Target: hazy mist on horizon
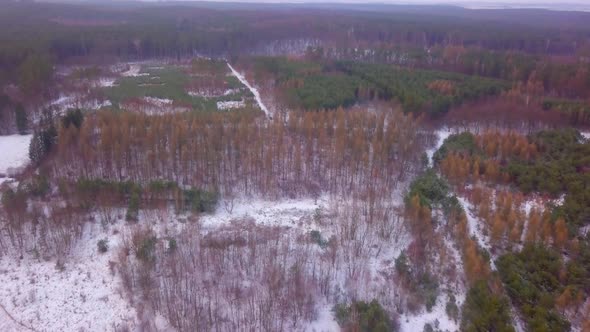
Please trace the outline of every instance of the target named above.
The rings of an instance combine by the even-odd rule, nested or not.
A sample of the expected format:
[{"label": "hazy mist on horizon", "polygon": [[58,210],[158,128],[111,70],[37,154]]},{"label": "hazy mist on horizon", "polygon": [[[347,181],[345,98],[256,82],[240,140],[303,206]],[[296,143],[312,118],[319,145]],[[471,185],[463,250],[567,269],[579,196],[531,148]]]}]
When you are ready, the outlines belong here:
[{"label": "hazy mist on horizon", "polygon": [[[163,3],[170,2],[210,2],[233,3],[259,3],[278,4],[282,3],[289,4],[336,4],[340,3],[347,4],[373,4],[396,5],[452,5],[472,9],[490,9],[531,8],[572,11],[590,11],[590,1],[584,0],[572,0],[561,2],[542,0],[473,0],[204,0],[111,0],[104,2],[124,2],[133,1],[154,3],[155,2]],[[38,2],[94,2],[94,0],[38,0]]]}]

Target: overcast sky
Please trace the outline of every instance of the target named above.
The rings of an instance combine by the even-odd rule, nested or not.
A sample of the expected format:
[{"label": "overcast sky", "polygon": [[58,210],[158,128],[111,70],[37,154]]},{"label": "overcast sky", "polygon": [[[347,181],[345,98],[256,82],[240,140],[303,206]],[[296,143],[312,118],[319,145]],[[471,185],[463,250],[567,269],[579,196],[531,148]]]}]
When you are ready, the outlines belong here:
[{"label": "overcast sky", "polygon": [[[567,0],[563,1],[559,0],[203,0],[206,1],[234,2],[282,3],[375,3],[398,4],[446,4],[457,5],[469,8],[515,8],[524,7],[545,8],[563,10],[579,10],[590,11],[590,0]],[[145,1],[175,1],[173,0],[142,0]],[[192,1],[190,0],[179,0],[182,1]]]}]

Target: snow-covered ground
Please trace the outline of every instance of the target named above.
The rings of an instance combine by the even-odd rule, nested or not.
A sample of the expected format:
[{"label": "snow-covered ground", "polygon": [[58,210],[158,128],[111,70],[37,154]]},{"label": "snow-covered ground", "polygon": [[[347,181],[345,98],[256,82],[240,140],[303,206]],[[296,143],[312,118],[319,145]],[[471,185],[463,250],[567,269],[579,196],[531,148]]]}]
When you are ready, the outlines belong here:
[{"label": "snow-covered ground", "polygon": [[269,110],[264,104],[262,101],[259,91],[248,83],[248,82],[243,75],[236,71],[231,65],[232,64],[227,63],[228,66],[235,77],[250,90],[255,97],[255,99],[261,109],[266,115],[270,117],[271,115]]},{"label": "snow-covered ground", "polygon": [[[57,269],[55,260],[45,261],[29,251],[22,259],[12,256],[4,256],[0,261],[0,302],[17,321],[40,331],[78,330],[97,331],[112,331],[121,326],[127,326],[133,331],[139,328],[136,310],[123,292],[117,268],[118,257],[124,236],[130,232],[133,225],[120,221],[105,228],[98,222],[88,222],[82,237],[73,248],[63,270]],[[394,259],[410,244],[411,236],[401,228],[393,233],[400,233],[387,240],[379,238],[369,226],[355,218],[351,212],[359,210],[350,202],[345,202],[322,196],[318,198],[284,199],[273,201],[259,198],[243,197],[221,200],[215,213],[200,216],[199,221],[205,232],[212,233],[239,220],[249,219],[260,226],[282,226],[290,236],[299,237],[317,229],[326,240],[332,235],[344,242],[337,252],[335,267],[330,274],[330,289],[334,297],[324,298],[316,304],[317,314],[315,320],[303,325],[303,331],[339,331],[332,309],[336,301],[356,299],[369,301],[376,298],[391,308],[398,293],[397,287],[388,276],[392,268]],[[438,300],[431,312],[422,311],[415,314],[403,314],[399,320],[402,332],[421,331],[427,322],[443,330],[456,331],[459,325],[447,317],[445,310],[448,295],[442,290]],[[190,222],[177,222],[186,217],[169,213],[161,220],[151,212],[141,211],[139,224],[151,224],[159,239],[180,234]],[[348,239],[343,237],[353,224],[358,234],[363,234],[361,246],[352,245],[350,241],[361,243],[361,239]],[[108,237],[109,249],[104,255],[97,252],[97,241]],[[456,297],[459,307],[464,297],[464,290],[445,285],[445,289],[451,289]],[[429,153],[429,159],[451,131],[447,129],[438,133],[437,147]],[[401,194],[394,199],[400,207],[403,203]],[[451,252],[455,258],[460,265],[460,255],[456,252]],[[0,322],[5,318],[0,309]]]},{"label": "snow-covered ground", "polygon": [[[17,331],[20,323],[39,331],[113,331],[125,325],[135,332],[139,327],[136,310],[130,303],[123,291],[117,268],[118,257],[124,236],[130,233],[133,225],[120,220],[116,224],[104,226],[98,221],[87,223],[82,237],[75,245],[67,259],[63,270],[57,267],[55,259],[45,261],[38,253],[29,252],[21,259],[16,255],[6,255],[0,258],[0,303],[18,323],[14,322],[0,309],[0,331]],[[268,226],[285,226],[305,231],[317,228],[311,221],[313,215],[318,208],[326,206],[327,201],[324,197],[317,200],[310,199],[270,201],[259,199],[240,198],[233,201],[223,201],[219,205],[216,213],[205,215],[201,218],[202,225],[210,232],[235,220],[247,218],[254,220],[258,224]],[[188,223],[176,221],[187,217],[168,213],[163,221],[148,212],[141,211],[140,219],[150,223],[159,237],[179,235]],[[320,308],[317,320],[310,324],[306,331],[339,331],[331,313],[331,304]],[[108,251],[102,254],[97,251],[97,242],[102,239],[108,239]],[[165,321],[159,325],[166,326],[165,318],[160,317],[154,322]]]},{"label": "snow-covered ground", "polygon": [[89,110],[96,110],[100,109],[104,107],[108,107],[112,105],[110,100],[101,100],[90,98],[81,98],[77,96],[73,95],[63,95],[58,98],[50,102],[48,105],[56,109],[60,114],[66,112],[67,110],[79,108]]},{"label": "snow-covered ground", "polygon": [[96,87],[111,87],[115,86],[115,83],[117,79],[112,77],[104,77],[99,79],[94,83],[95,88]]},{"label": "snow-covered ground", "polygon": [[0,184],[9,179],[7,177],[13,176],[16,171],[20,168],[27,165],[30,161],[28,151],[29,153],[29,146],[32,136],[33,135],[12,135],[8,136],[0,136],[0,175],[4,176],[0,178]]},{"label": "snow-covered ground", "polygon": [[162,107],[165,106],[172,105],[174,100],[162,98],[150,97],[149,96],[143,98],[145,101],[156,106]]},{"label": "snow-covered ground", "polygon": [[268,226],[277,226],[294,227],[306,230],[313,230],[314,228],[312,224],[304,222],[303,217],[312,215],[317,209],[326,209],[328,205],[328,199],[324,197],[317,200],[311,199],[288,199],[277,201],[258,199],[238,198],[233,201],[225,200],[220,203],[216,213],[210,215],[206,215],[201,218],[202,225],[208,228],[215,227],[229,223],[233,220],[244,219],[246,218],[254,220],[256,224]]},{"label": "snow-covered ground", "polygon": [[340,331],[340,327],[335,319],[332,309],[333,305],[328,304],[321,306],[318,311],[318,315],[317,319],[305,327],[305,332],[329,332]]},{"label": "snow-covered ground", "polygon": [[188,89],[187,94],[193,97],[215,98],[217,97],[226,96],[233,94],[239,93],[241,89],[237,88],[238,89],[227,89],[223,92],[219,90],[215,89],[210,89],[192,90]]},{"label": "snow-covered ground", "polygon": [[[63,270],[58,267],[55,260],[44,261],[37,253],[28,253],[21,259],[8,254],[0,259],[0,303],[12,317],[20,323],[37,331],[111,331],[126,326],[132,329],[137,325],[135,309],[126,301],[116,269],[116,256],[121,239],[121,234],[115,231],[116,227],[111,229],[105,229],[98,223],[88,223],[82,238],[77,242],[65,264]],[[109,250],[103,254],[98,253],[97,242],[104,238],[108,238]]]},{"label": "snow-covered ground", "polygon": [[241,108],[245,107],[245,102],[243,101],[218,101],[216,105],[218,110],[225,110]]}]

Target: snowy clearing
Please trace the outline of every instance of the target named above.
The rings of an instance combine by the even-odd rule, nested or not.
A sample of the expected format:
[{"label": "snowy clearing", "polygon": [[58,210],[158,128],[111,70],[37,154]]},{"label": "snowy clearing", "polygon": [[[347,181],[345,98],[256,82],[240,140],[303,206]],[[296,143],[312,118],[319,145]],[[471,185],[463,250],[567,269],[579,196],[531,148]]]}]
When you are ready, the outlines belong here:
[{"label": "snowy clearing", "polygon": [[28,153],[30,141],[31,141],[32,135],[11,135],[9,136],[0,136],[0,176],[0,183],[1,183],[7,180],[6,176],[13,176],[22,167],[27,165],[30,161]]},{"label": "snowy clearing", "polygon": [[202,216],[201,221],[204,227],[212,227],[230,223],[234,220],[249,218],[253,219],[256,224],[268,226],[276,226],[295,227],[307,230],[313,229],[313,225],[307,223],[303,223],[303,218],[312,214],[318,209],[327,207],[327,198],[322,198],[317,200],[309,199],[299,199],[276,201],[271,201],[259,199],[249,199],[241,198],[232,202],[228,200],[222,201],[217,210],[214,214]]},{"label": "snowy clearing", "polygon": [[160,98],[152,97],[147,96],[149,97],[144,97],[143,100],[151,104],[158,106],[164,106],[171,105],[173,104],[173,100],[169,99]]},{"label": "snowy clearing", "polygon": [[141,69],[141,66],[138,64],[130,64],[128,70],[120,74],[125,77],[127,77],[149,76],[149,73],[140,73]]},{"label": "snowy clearing", "polygon": [[217,107],[218,110],[222,110],[237,109],[245,107],[245,103],[242,99],[242,101],[219,101],[216,103]]},{"label": "snowy clearing", "polygon": [[261,109],[267,116],[271,116],[270,112],[267,107],[266,107],[262,101],[259,91],[255,88],[250,85],[243,75],[236,71],[231,65],[232,64],[227,63],[228,66],[235,77],[250,90],[255,97],[256,101]]},{"label": "snowy clearing", "polygon": [[[83,236],[72,252],[62,271],[54,260],[45,261],[34,252],[25,255],[21,261],[17,257],[5,256],[0,260],[0,296],[2,306],[19,322],[38,331],[111,331],[124,326],[132,328],[136,325],[136,312],[124,298],[115,266],[117,249],[122,235],[104,229],[99,223],[88,223]],[[109,237],[109,252],[102,254],[97,253],[97,244],[98,240]]]},{"label": "snowy clearing", "polygon": [[219,90],[215,89],[210,89],[190,90],[192,89],[187,90],[187,94],[192,97],[216,98],[218,97],[232,95],[240,92],[241,88],[236,88],[238,89],[227,89],[223,92]]},{"label": "snowy clearing", "polygon": [[95,87],[111,87],[115,86],[116,78],[102,77],[104,78],[101,78],[95,82]]},{"label": "snowy clearing", "polygon": [[100,100],[93,98],[82,98],[78,96],[74,95],[62,95],[57,99],[53,100],[48,105],[54,107],[59,114],[66,112],[68,110],[77,108],[87,110],[97,110],[106,107],[112,106],[111,100]]}]

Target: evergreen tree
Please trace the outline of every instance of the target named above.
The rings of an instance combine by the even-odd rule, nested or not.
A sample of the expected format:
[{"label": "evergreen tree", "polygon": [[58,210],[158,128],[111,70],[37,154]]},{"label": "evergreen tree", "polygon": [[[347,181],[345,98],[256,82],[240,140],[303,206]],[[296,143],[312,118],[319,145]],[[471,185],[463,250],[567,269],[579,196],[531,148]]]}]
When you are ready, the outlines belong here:
[{"label": "evergreen tree", "polygon": [[50,113],[46,113],[45,117],[43,121],[41,121],[45,123],[45,127],[43,127],[39,130],[35,130],[31,141],[29,147],[29,156],[32,162],[36,165],[40,163],[47,153],[49,153],[55,144],[57,137],[57,131],[53,123]]},{"label": "evergreen tree", "polygon": [[18,131],[21,135],[25,134],[28,128],[28,122],[27,115],[22,105],[18,104],[15,109],[15,118],[16,126]]}]

